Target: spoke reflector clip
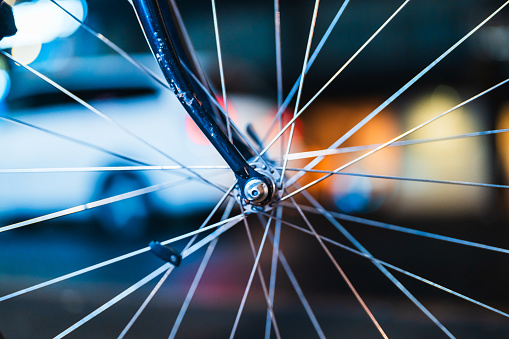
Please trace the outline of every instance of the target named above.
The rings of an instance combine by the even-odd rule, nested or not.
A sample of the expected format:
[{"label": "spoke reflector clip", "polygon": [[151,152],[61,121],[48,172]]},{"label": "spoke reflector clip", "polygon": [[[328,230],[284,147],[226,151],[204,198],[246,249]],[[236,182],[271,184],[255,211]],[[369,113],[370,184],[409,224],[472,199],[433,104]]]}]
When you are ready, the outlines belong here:
[{"label": "spoke reflector clip", "polygon": [[182,256],[177,251],[172,248],[168,246],[165,246],[160,243],[156,241],[152,241],[149,245],[151,252],[164,261],[172,264],[177,267],[179,266],[182,260]]}]

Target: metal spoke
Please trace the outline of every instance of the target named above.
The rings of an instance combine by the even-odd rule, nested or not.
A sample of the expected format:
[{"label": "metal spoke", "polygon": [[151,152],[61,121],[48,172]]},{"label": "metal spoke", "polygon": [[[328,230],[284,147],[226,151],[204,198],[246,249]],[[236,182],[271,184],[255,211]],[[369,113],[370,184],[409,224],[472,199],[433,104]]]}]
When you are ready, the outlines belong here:
[{"label": "metal spoke", "polygon": [[72,214],[85,211],[90,209],[105,205],[124,200],[138,196],[167,189],[180,183],[173,181],[161,184],[157,184],[125,193],[102,199],[55,212],[9,225],[0,227],[0,233],[23,227],[37,223],[58,218],[61,217]]},{"label": "metal spoke", "polygon": [[[92,271],[130,258],[149,251],[151,247],[146,247],[135,251],[131,252],[82,269],[47,281],[21,290],[16,292],[11,293],[0,298],[0,302],[37,290],[69,279]],[[241,214],[228,219],[189,233],[172,238],[160,243],[166,245],[210,230],[224,225],[227,230],[242,220]]]},{"label": "metal spoke", "polygon": [[[85,317],[55,337],[55,339],[60,339],[73,331],[116,303],[129,295],[156,277],[163,273],[166,269],[172,268],[171,264],[167,263],[166,264],[121,293]],[[181,254],[183,260],[185,258],[213,240],[223,233],[232,226],[231,223],[223,226],[222,227],[203,239],[201,241],[185,250]]]},{"label": "metal spoke", "polygon": [[406,0],[386,21],[361,47],[336,73],[319,91],[304,107],[299,110],[296,109],[294,116],[290,121],[276,136],[265,148],[261,153],[263,155],[283,134],[288,128],[288,127],[292,126],[295,121],[305,110],[337,77],[362,51],[386,26],[403,8],[410,0]]},{"label": "metal spoke", "polygon": [[54,0],[49,0],[76,21],[87,31],[105,44],[142,72],[146,74],[150,78],[165,88],[170,89],[169,85],[165,81],[165,80],[156,74],[148,68],[133,58],[125,51],[117,45],[103,35],[99,33],[81,20]]},{"label": "metal spoke", "polygon": [[[382,265],[376,262],[372,263],[406,296],[440,329],[450,338],[455,338],[452,334],[434,315],[429,312],[416,297],[412,295],[404,285],[398,280]],[[336,228],[360,251],[366,255],[371,256],[370,252],[354,237],[331,215],[306,191],[303,191],[303,195],[321,214],[323,216]]]},{"label": "metal spoke", "polygon": [[301,288],[284,255],[281,251],[280,253],[279,260],[287,275],[300,300],[308,316],[314,327],[317,334],[321,339],[325,339],[325,336],[311,308]]},{"label": "metal spoke", "polygon": [[[3,232],[50,220],[76,213],[85,211],[94,208],[117,202],[154,192],[160,191],[175,186],[185,183],[181,180],[177,181],[173,181],[154,185],[120,194],[88,203],[76,206],[41,216],[12,224],[0,227],[0,233]],[[225,195],[230,195],[232,188],[228,190],[225,189]]]},{"label": "metal spoke", "polygon": [[[272,306],[274,307],[275,287],[276,283],[277,269],[277,265],[280,252],[279,243],[280,245],[281,221],[283,212],[283,208],[280,204],[276,209],[276,219],[273,240],[269,233],[269,238],[273,245],[272,259],[271,266],[271,271],[269,283],[269,299]],[[266,323],[265,338],[270,339],[271,327],[271,313],[269,309],[267,310]],[[258,214],[260,217],[262,215]]]},{"label": "metal spoke", "polygon": [[129,330],[145,309],[148,304],[159,290],[163,283],[166,281],[170,274],[173,270],[174,266],[170,266],[166,271],[164,275],[161,278],[140,307],[118,337],[118,339],[122,339],[126,335]]},{"label": "metal spoke", "polygon": [[[257,272],[264,294],[267,305],[267,310],[270,316],[270,319],[274,326],[275,333],[277,338],[280,338],[280,334],[273,309],[273,305],[269,295],[261,267],[258,262],[257,267]],[[257,253],[256,255],[256,250],[250,229],[248,224],[246,216],[241,206],[241,208],[243,215],[243,219],[246,232],[249,242],[253,257],[256,262]],[[269,220],[266,224],[268,229],[273,218],[269,216]],[[259,250],[261,251],[261,247]]]},{"label": "metal spoke", "polygon": [[141,165],[148,165],[148,164],[139,160],[116,153],[99,146],[77,139],[43,128],[11,117],[0,116],[0,120],[37,130],[64,140],[93,149],[94,149],[103,153],[111,155],[120,159],[135,163]]},{"label": "metal spoke", "polygon": [[[209,245],[196,274],[183,304],[182,305],[176,320],[169,336],[169,339],[173,339],[174,338],[183,319],[185,315],[196,290],[203,274],[206,268],[215,248],[217,244],[218,238],[215,238]],[[230,199],[229,203],[224,212],[221,220],[225,220],[229,215],[235,203],[235,199]]]},{"label": "metal spoke", "polygon": [[323,170],[308,169],[302,168],[287,168],[288,171],[303,171],[313,173],[323,173],[333,175],[340,175],[360,177],[370,178],[385,179],[405,181],[419,182],[426,183],[433,183],[446,184],[468,186],[478,187],[499,188],[509,188],[509,185],[493,184],[460,181],[444,180],[427,179],[419,178],[414,178],[394,176],[376,175],[359,173],[339,172]]},{"label": "metal spoke", "polygon": [[[445,287],[436,283],[393,265],[345,245],[338,242],[327,237],[320,235],[320,238],[324,241],[355,254],[374,262],[378,263],[384,266],[392,269],[408,276],[421,281],[434,287],[456,296],[487,309],[509,318],[509,314],[500,310],[483,303]],[[309,235],[314,236],[313,232],[291,223],[284,221],[282,223],[299,231],[305,233]]]},{"label": "metal spoke", "polygon": [[188,171],[210,185],[224,192],[222,188],[211,182],[193,170],[188,168],[184,165],[155,146],[151,144],[128,129],[115,120],[110,117],[77,96],[55,82],[31,67],[15,58],[10,54],[0,49],[1,53],[11,60],[20,65],[27,70],[71,98],[83,106],[109,123],[123,131],[128,135],[168,159],[181,166],[185,167],[187,171]]},{"label": "metal spoke", "polygon": [[[276,68],[277,96],[277,105],[279,111],[283,104],[283,81],[282,62],[281,39],[281,28],[280,7],[279,0],[274,0],[274,11],[275,33]],[[283,162],[285,151],[284,138],[280,138],[280,161]],[[269,313],[267,319],[266,338],[270,337],[270,324]],[[283,119],[282,113],[279,117],[279,129],[282,129],[284,124]],[[277,121],[277,117],[275,117],[272,124]],[[260,148],[264,148],[263,147],[260,142]],[[267,132],[271,130],[270,126]]]},{"label": "metal spoke", "polygon": [[[332,21],[327,30],[322,37],[309,60],[306,69],[306,73],[307,73],[326,42],[343,13],[345,9],[349,2],[349,0],[345,0]],[[266,141],[275,125],[278,119],[280,119],[283,113],[286,109],[290,103],[297,91],[300,81],[300,76],[295,82],[288,95],[282,105],[278,106],[278,111],[270,125],[267,129],[266,133],[262,140]]]},{"label": "metal spoke", "polygon": [[[242,299],[241,303],[237,312],[236,318],[230,335],[230,339],[233,339],[245,304],[255,273],[259,267],[259,261],[265,243],[272,219],[269,219],[264,232],[254,264]],[[272,313],[273,319],[274,328],[277,332],[278,335],[277,326],[274,320],[274,316]],[[268,305],[272,308],[269,301],[268,300]]]},{"label": "metal spoke", "polygon": [[[293,287],[308,316],[314,327],[317,334],[321,339],[325,339],[325,336],[303,292],[297,280],[286,259],[282,250],[278,250],[278,259],[281,264]],[[274,247],[274,245],[276,240],[274,235],[270,230],[268,236]],[[282,223],[287,224],[288,222],[284,221],[277,216],[273,218],[277,221],[275,222],[280,224]],[[259,215],[263,215],[270,218],[270,215],[261,211]],[[266,331],[266,338],[267,336],[267,329]]]},{"label": "metal spoke", "polygon": [[[154,288],[134,315],[121,333],[118,338],[123,338],[141,314],[145,309],[149,302],[151,301],[162,285],[166,280],[171,272],[171,270],[169,269]],[[228,196],[233,188],[233,185],[230,189],[216,205],[209,215],[201,225],[199,228],[199,230],[205,227],[205,226],[209,221]],[[187,250],[194,242],[199,234],[195,234],[192,239],[188,242],[183,251]],[[227,209],[223,215],[221,221],[224,221],[229,215],[231,211],[231,207],[227,207]],[[206,253],[209,253],[209,250],[212,246],[212,251],[217,242],[217,238],[210,243]],[[204,272],[199,270],[197,274],[201,277],[201,273]],[[207,263],[210,256],[206,260]],[[204,256],[207,257],[207,254]]]},{"label": "metal spoke", "polygon": [[[154,170],[161,171],[169,171],[184,170],[184,166],[157,166],[117,166],[95,167],[79,167],[57,168],[29,168],[7,169],[0,169],[0,174],[29,173],[59,173],[63,172],[67,173],[72,172],[118,172],[141,171],[150,171]],[[195,170],[216,170],[218,169],[227,170],[231,169],[225,165],[223,166],[187,166],[187,168]]]},{"label": "metal spoke", "polygon": [[[331,149],[337,148],[352,135],[384,109],[386,107],[396,99],[443,59],[472,35],[506,6],[509,4],[509,1],[507,1],[467,34],[436,59],[429,65],[408,82],[388,99],[351,129],[328,148]],[[311,162],[306,168],[312,168],[321,161],[324,157],[318,157]],[[305,173],[301,171],[292,178],[289,184],[293,183]],[[301,114],[306,106],[300,111],[293,120]],[[280,133],[284,131],[289,126],[290,122]],[[310,104],[316,96],[311,99]]]},{"label": "metal spoke", "polygon": [[223,67],[223,62],[221,48],[219,31],[217,19],[216,7],[215,0],[211,0],[213,19],[217,53],[218,59],[220,76],[221,82],[223,101],[224,106],[226,113],[227,134],[229,139],[231,143],[233,143],[228,106],[226,89],[225,82]]},{"label": "metal spoke", "polygon": [[[294,116],[298,111],[300,107],[301,96],[305,78],[307,65],[309,57],[310,50],[316,22],[320,0],[315,0],[315,2],[311,24],[310,26],[307,44],[304,60],[302,68],[297,96],[295,107]],[[287,149],[285,155],[283,159],[283,167],[281,173],[281,180],[279,184],[280,188],[283,188],[285,170],[287,165],[288,159],[288,154],[290,153],[294,132],[295,127],[295,123],[292,123],[288,140],[287,145]]]},{"label": "metal spoke", "polygon": [[[383,144],[371,144],[373,145],[356,146],[322,150],[301,152],[297,153],[292,153],[288,155],[288,160],[296,160],[310,158],[347,153],[369,150],[376,148]],[[468,133],[445,137],[430,138],[399,141],[392,143],[386,147],[403,146],[421,144],[443,141],[455,140],[460,139],[479,136],[490,135],[509,132],[509,129],[499,129],[495,130]]]},{"label": "metal spoke", "polygon": [[[409,228],[381,222],[335,212],[327,211],[327,213],[337,219],[349,221],[379,228],[400,232],[414,235],[429,238],[448,242],[468,246],[506,254],[509,254],[509,249],[502,248],[465,240],[422,231]],[[300,208],[308,212],[316,214],[320,214],[322,213],[315,208],[308,206],[300,205]],[[288,207],[292,207],[293,205],[289,203],[282,203]]]},{"label": "metal spoke", "polygon": [[276,60],[276,66],[277,88],[277,96],[278,110],[282,106],[283,100],[283,87],[282,64],[281,37],[281,28],[280,11],[280,7],[279,0],[274,0],[274,6],[275,38]]},{"label": "metal spoke", "polygon": [[[509,82],[509,78],[468,99],[446,111],[426,121],[402,134],[368,152],[341,166],[333,171],[335,173],[340,171],[352,165],[384,148],[393,143],[422,128],[452,112],[459,108],[500,87]],[[328,174],[302,187],[282,198],[282,200],[299,193],[320,182],[331,176],[333,174]],[[296,177],[298,180],[298,173],[286,183],[289,185],[295,183]],[[314,161],[305,167],[307,169],[314,167]],[[300,173],[305,173],[301,171]]]},{"label": "metal spoke", "polygon": [[366,304],[341,267],[321,238],[309,221],[303,212],[292,197],[291,201],[310,230],[315,237],[326,254],[332,262],[353,294],[373,323],[377,329],[384,338],[388,339],[388,337]]}]

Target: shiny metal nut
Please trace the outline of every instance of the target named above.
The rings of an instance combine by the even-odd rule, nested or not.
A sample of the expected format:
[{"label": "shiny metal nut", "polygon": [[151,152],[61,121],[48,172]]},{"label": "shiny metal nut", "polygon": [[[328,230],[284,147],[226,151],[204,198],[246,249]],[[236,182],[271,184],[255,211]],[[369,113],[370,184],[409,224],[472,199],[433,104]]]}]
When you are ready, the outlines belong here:
[{"label": "shiny metal nut", "polygon": [[269,189],[267,184],[263,180],[256,178],[251,178],[246,184],[244,188],[244,194],[246,199],[252,202],[260,202],[264,200],[268,197],[269,193]]}]

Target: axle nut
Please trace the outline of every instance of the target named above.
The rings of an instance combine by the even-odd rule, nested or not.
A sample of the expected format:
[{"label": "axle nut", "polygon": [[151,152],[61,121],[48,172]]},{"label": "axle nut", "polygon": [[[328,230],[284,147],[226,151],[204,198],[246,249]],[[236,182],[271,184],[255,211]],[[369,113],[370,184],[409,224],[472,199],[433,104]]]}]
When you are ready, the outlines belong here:
[{"label": "axle nut", "polygon": [[255,202],[256,203],[264,201],[268,197],[269,193],[269,188],[267,184],[262,180],[258,178],[252,178],[248,180],[244,188],[244,192],[245,198],[251,202]]}]

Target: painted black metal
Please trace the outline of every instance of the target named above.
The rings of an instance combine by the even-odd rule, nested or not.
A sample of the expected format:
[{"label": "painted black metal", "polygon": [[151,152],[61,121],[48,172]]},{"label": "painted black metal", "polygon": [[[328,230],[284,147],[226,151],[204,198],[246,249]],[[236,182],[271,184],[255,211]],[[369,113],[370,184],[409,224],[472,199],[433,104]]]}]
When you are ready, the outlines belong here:
[{"label": "painted black metal", "polygon": [[[187,75],[191,72],[194,76],[187,76],[190,82],[197,95],[205,108],[205,113],[210,113],[212,117],[223,132],[227,131],[225,116],[218,110],[215,104],[211,102],[209,95],[203,91],[205,87],[209,93],[213,93],[201,68],[198,61],[190,39],[187,33],[175,0],[159,0],[159,2],[164,1],[161,8],[168,5],[170,11],[164,10],[163,14],[168,12],[172,15],[163,15],[164,24],[167,29],[176,53]],[[245,143],[234,128],[232,131],[232,138],[235,146],[245,159],[250,159],[256,155]],[[202,83],[197,83],[195,79],[197,79]]]},{"label": "painted black metal", "polygon": [[12,9],[5,1],[0,1],[0,41],[5,37],[14,35],[17,31],[12,10]]},{"label": "painted black metal", "polygon": [[231,168],[239,182],[241,189],[249,178],[258,177],[265,181],[269,181],[266,177],[251,168],[243,156],[228,139],[214,117],[209,99],[197,85],[193,83],[187,75],[181,63],[181,59],[194,68],[198,67],[182,39],[185,38],[178,26],[176,19],[175,7],[166,0],[133,0],[133,5],[146,37],[168,83],[180,102],[194,121]]},{"label": "painted black metal", "polygon": [[151,241],[149,245],[151,252],[164,261],[170,263],[176,267],[180,265],[182,258],[181,254],[171,247],[163,245],[156,241]]}]

